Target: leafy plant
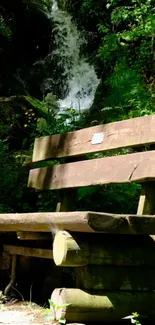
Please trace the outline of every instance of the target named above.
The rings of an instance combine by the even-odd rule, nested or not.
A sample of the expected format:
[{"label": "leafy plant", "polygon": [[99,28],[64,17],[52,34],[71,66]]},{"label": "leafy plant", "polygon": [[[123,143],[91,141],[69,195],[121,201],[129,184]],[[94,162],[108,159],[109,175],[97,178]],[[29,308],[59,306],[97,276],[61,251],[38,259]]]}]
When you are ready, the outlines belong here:
[{"label": "leafy plant", "polygon": [[6,24],[2,15],[0,13],[0,34],[7,38],[7,39],[11,39],[12,34],[11,30],[7,24]]},{"label": "leafy plant", "polygon": [[[52,321],[53,323],[54,321],[54,325],[59,324],[65,324],[66,322],[65,316],[66,308],[71,304],[64,304],[60,305],[56,304],[51,300],[49,298],[49,302],[50,308],[48,309],[46,309],[45,313],[49,314],[48,315],[47,319]],[[57,316],[57,312],[60,311],[61,311],[61,317]]]},{"label": "leafy plant", "polygon": [[1,309],[3,304],[6,300],[6,296],[4,295],[3,295],[2,291],[0,291],[0,307]]},{"label": "leafy plant", "polygon": [[[154,41],[155,21],[154,17],[155,9],[153,0],[144,0],[138,1],[134,0],[128,1],[109,0],[105,1],[93,0],[85,0],[77,2],[76,0],[69,0],[74,9],[70,9],[77,21],[81,29],[84,29],[89,43],[87,48],[87,54],[89,55],[90,61],[94,63],[97,69],[98,75],[101,80],[96,93],[94,102],[91,108],[91,116],[97,120],[106,122],[152,114],[154,110]],[[110,111],[101,111],[106,107],[111,107]]]},{"label": "leafy plant", "polygon": [[133,312],[135,313],[131,313],[133,314],[123,318],[124,319],[130,319],[132,324],[141,325],[140,321],[139,320],[140,315],[136,312]]}]

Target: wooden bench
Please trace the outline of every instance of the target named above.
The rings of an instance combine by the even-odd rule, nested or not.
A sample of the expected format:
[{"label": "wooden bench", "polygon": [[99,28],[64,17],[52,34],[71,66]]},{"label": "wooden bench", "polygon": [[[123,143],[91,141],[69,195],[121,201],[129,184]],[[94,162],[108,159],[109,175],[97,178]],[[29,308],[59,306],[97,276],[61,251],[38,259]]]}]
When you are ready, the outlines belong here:
[{"label": "wooden bench", "polygon": [[[0,215],[0,231],[11,231],[20,232],[22,238],[39,238],[44,233],[49,233],[56,229],[53,245],[53,252],[46,252],[44,257],[43,252],[35,252],[30,249],[28,253],[21,247],[4,248],[8,251],[14,255],[23,254],[38,254],[38,257],[53,258],[56,266],[77,267],[77,288],[67,289],[55,289],[52,295],[52,300],[57,303],[71,303],[66,313],[67,321],[83,322],[92,321],[116,321],[136,311],[151,318],[155,319],[155,312],[154,308],[155,300],[155,243],[154,239],[155,231],[155,151],[152,146],[155,142],[155,115],[152,115],[93,127],[73,132],[40,138],[35,140],[33,155],[34,168],[30,170],[28,186],[40,190],[61,190],[61,202],[57,203],[56,212]],[[75,207],[77,188],[86,186],[131,183],[136,183],[142,184],[142,192],[138,203],[137,215],[132,214],[112,214],[104,212],[75,211]],[[36,163],[53,159],[62,159],[66,161],[52,166],[35,168]],[[105,157],[98,158],[95,154],[105,152]],[[91,159],[86,159],[86,154],[93,154]],[[127,153],[121,149],[130,148]],[[111,150],[115,150],[113,156]]]}]

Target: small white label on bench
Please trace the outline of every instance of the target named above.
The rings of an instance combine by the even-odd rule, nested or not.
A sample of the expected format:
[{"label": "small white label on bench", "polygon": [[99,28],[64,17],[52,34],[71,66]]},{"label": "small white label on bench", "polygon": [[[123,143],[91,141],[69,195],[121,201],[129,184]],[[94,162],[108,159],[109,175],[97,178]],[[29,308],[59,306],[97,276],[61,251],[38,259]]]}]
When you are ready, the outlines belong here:
[{"label": "small white label on bench", "polygon": [[104,133],[96,133],[92,135],[92,144],[99,144],[103,142],[104,138]]}]

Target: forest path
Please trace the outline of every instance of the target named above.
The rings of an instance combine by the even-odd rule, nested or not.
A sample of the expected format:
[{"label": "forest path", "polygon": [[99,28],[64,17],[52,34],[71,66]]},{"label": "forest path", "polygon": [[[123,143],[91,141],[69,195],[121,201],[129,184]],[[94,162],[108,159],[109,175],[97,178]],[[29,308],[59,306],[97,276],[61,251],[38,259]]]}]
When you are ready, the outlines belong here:
[{"label": "forest path", "polygon": [[37,325],[41,324],[46,325],[53,323],[50,321],[46,321],[46,317],[43,313],[44,309],[41,307],[35,304],[27,303],[16,303],[14,304],[7,304],[3,306],[0,310],[0,325]]}]

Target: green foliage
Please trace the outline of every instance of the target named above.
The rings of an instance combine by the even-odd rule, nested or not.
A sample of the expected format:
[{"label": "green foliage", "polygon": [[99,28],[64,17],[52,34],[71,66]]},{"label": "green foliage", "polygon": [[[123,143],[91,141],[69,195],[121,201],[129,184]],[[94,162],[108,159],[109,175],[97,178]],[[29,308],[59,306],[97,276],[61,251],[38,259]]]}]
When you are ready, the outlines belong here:
[{"label": "green foliage", "polygon": [[32,195],[32,200],[34,200],[34,195],[29,189],[29,192],[27,188],[28,170],[23,167],[27,160],[29,160],[29,156],[25,155],[22,153],[18,154],[18,155],[14,153],[10,154],[8,150],[8,146],[5,143],[5,141],[0,141],[0,152],[1,150],[0,159],[0,213],[5,213],[25,211],[33,211],[33,204],[31,207],[29,204],[30,195]]},{"label": "green foliage", "polygon": [[[103,62],[113,65],[113,70],[111,74],[104,83],[109,89],[110,96],[108,95],[105,101],[105,106],[111,106],[114,110],[114,117],[118,119],[123,118],[150,114],[154,111],[153,94],[153,90],[148,81],[144,78],[147,74],[151,77],[153,70],[151,69],[153,62],[154,51],[153,48],[155,25],[154,12],[153,3],[149,0],[144,3],[142,2],[132,0],[130,5],[119,5],[117,1],[110,1],[108,9],[111,9],[111,23],[113,26],[113,32],[109,31],[104,38],[104,43],[99,47],[98,56]],[[113,120],[113,111],[110,115],[110,119]],[[120,106],[120,110],[115,108]],[[102,24],[99,29],[102,30]]]},{"label": "green foliage", "polygon": [[51,8],[51,1],[49,0],[40,0],[42,1],[38,0],[24,0],[25,3],[31,7],[34,7],[35,9],[37,8],[44,12],[45,13],[47,12],[48,14],[48,12]]},{"label": "green foliage", "polygon": [[[48,317],[45,318],[54,322],[54,324],[64,324],[66,323],[65,314],[67,307],[71,304],[66,304],[60,305],[56,304],[51,300],[49,298],[49,302],[50,308],[48,309],[46,309],[45,313],[48,314]],[[61,317],[57,316],[57,313],[60,310],[63,315],[59,316]]]},{"label": "green foliage", "polygon": [[0,310],[2,308],[5,301],[6,301],[6,296],[2,293],[4,292],[0,291]]},{"label": "green foliage", "polygon": [[[136,70],[130,68],[126,62],[125,58],[121,58],[121,60],[117,62],[113,74],[109,77],[105,83],[109,87],[110,91],[107,95],[105,105],[110,108],[110,112],[107,115],[107,121],[120,120],[126,118],[140,116],[148,115],[153,113],[155,109],[152,104],[152,99],[150,96],[149,91],[141,77]],[[106,110],[106,107],[103,109]]]},{"label": "green foliage", "polygon": [[24,99],[33,107],[34,107],[38,115],[39,117],[39,115],[45,117],[47,117],[47,112],[46,107],[44,103],[44,102],[41,101],[31,96],[23,96],[23,100]]},{"label": "green foliage", "polygon": [[[91,61],[95,64],[98,74],[101,79],[100,90],[100,95],[97,91],[96,97],[100,96],[93,104],[91,110],[91,114],[100,121],[102,119],[105,121],[111,121],[138,116],[148,115],[154,112],[155,105],[154,92],[155,92],[154,83],[155,78],[154,73],[155,69],[154,62],[154,46],[155,24],[155,9],[153,0],[144,0],[140,1],[134,0],[129,1],[109,0],[105,1],[91,0],[84,0],[77,4],[75,0],[71,0],[72,6],[77,10],[70,9],[81,29],[84,28],[90,44],[86,49]],[[106,109],[108,106],[109,110]]]},{"label": "green foliage", "polygon": [[[59,193],[50,191],[46,191],[41,193],[30,190],[27,186],[29,164],[31,161],[34,139],[39,136],[65,132],[80,128],[84,122],[84,115],[79,116],[73,109],[66,109],[65,114],[58,114],[58,107],[55,95],[49,94],[42,102],[30,96],[11,97],[1,101],[0,124],[0,134],[1,138],[0,145],[1,152],[0,157],[0,213],[8,212],[54,211],[58,200]],[[49,165],[59,162],[49,162]],[[38,167],[42,167],[44,165],[40,163]]]},{"label": "green foliage", "polygon": [[77,204],[78,210],[86,211],[90,209],[90,206],[92,211],[98,211],[96,212],[105,211],[111,213],[125,213],[131,213],[131,211],[136,214],[137,206],[141,189],[141,186],[136,184],[118,184],[120,185],[97,186],[92,187],[88,188],[80,188],[78,191],[78,200]]},{"label": "green foliage", "polygon": [[85,114],[80,114],[73,109],[71,108],[65,109],[63,113],[59,113],[59,108],[56,102],[56,97],[51,94],[50,94],[45,98],[45,102],[47,114],[48,117],[46,119],[44,118],[40,118],[38,119],[37,128],[39,135],[50,135],[59,133],[63,133],[71,131],[82,128],[84,126],[85,120]]},{"label": "green foliage", "polygon": [[11,39],[12,33],[10,27],[6,24],[2,15],[0,13],[0,34],[7,38],[7,39]]},{"label": "green foliage", "polygon": [[135,313],[131,313],[133,314],[123,318],[124,319],[128,319],[126,320],[130,319],[132,324],[141,325],[139,318],[143,316],[140,316],[137,312],[133,312]]}]

